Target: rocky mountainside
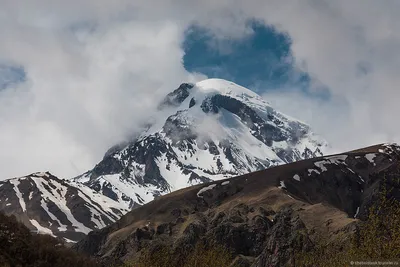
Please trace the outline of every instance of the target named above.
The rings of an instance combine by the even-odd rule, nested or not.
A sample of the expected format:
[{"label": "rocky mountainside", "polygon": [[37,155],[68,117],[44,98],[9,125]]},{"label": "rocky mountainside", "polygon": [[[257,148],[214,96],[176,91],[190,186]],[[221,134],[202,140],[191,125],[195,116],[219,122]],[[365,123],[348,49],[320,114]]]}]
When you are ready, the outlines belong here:
[{"label": "rocky mountainside", "polygon": [[118,145],[108,151],[101,162],[88,172],[74,179],[74,181],[88,186],[94,190],[124,205],[127,209],[144,204],[159,196],[191,185],[223,179],[299,160],[323,155],[327,147],[327,143],[311,131],[310,127],[275,110],[259,96],[250,90],[228,81],[217,79],[208,79],[195,84],[183,84],[177,89],[169,94],[159,106],[159,114],[150,121],[145,130],[132,141]]},{"label": "rocky mountainside", "polygon": [[159,105],[157,115],[153,117],[143,131],[130,141],[112,147],[105,155],[102,161],[91,170],[73,179],[61,180],[49,173],[37,173],[0,182],[0,209],[7,214],[15,214],[27,227],[62,238],[68,241],[78,241],[90,231],[101,228],[115,221],[132,208],[145,204],[162,195],[191,185],[223,179],[299,160],[323,155],[327,147],[327,143],[311,131],[310,127],[275,110],[259,96],[250,90],[225,80],[211,79],[194,84],[183,84],[167,95]]},{"label": "rocky mountainside", "polygon": [[24,177],[8,179],[0,182],[0,210],[6,214],[13,215],[30,229],[34,232],[60,237],[69,242],[77,241],[84,237],[87,233],[94,229],[100,229],[115,221],[128,211],[121,208],[118,203],[98,193],[83,185],[77,184],[67,180],[61,180],[47,172],[43,173],[35,173]]},{"label": "rocky mountainside", "polygon": [[377,201],[379,189],[384,185],[391,189],[390,194],[400,200],[400,187],[397,183],[400,163],[400,146],[384,144],[336,155],[304,160],[236,177],[194,186],[167,194],[129,212],[115,223],[105,228],[91,232],[87,237],[75,245],[75,249],[100,259],[106,267],[114,263],[118,264],[135,259],[146,251],[161,251],[161,247],[170,250],[178,267],[199,242],[207,244],[218,244],[230,249],[236,257],[234,261],[241,266],[293,266],[294,248],[306,249],[312,245],[313,236],[338,237],[354,230],[355,224],[360,219],[364,220],[369,207]]}]

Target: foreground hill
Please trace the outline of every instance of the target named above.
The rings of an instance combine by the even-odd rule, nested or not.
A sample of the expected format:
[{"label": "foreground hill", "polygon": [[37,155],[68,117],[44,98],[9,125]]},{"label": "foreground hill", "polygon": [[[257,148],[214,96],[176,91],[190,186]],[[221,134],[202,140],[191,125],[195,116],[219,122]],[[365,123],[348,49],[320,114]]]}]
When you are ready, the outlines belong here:
[{"label": "foreground hill", "polygon": [[384,144],[341,154],[300,161],[224,180],[216,181],[179,190],[161,197],[124,215],[119,221],[103,229],[90,232],[87,237],[75,245],[75,249],[97,258],[106,266],[115,263],[120,264],[141,259],[150,253],[152,259],[162,256],[164,263],[183,266],[200,245],[211,247],[227,248],[238,266],[280,266],[293,265],[298,251],[306,251],[313,247],[318,237],[327,240],[336,240],[353,233],[359,221],[367,219],[369,208],[377,202],[382,188],[392,188],[384,193],[390,198],[400,199],[399,173],[400,153],[400,146]]}]

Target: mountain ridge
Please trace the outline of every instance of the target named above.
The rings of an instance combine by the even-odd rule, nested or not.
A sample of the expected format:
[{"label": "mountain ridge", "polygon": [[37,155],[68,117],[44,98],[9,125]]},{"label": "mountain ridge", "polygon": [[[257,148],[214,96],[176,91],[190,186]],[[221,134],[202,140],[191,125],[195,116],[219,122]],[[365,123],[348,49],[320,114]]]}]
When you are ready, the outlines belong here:
[{"label": "mountain ridge", "polygon": [[145,127],[128,141],[116,145],[107,150],[103,158],[94,168],[79,176],[70,179],[62,180],[49,173],[34,173],[29,175],[0,182],[0,190],[5,196],[0,203],[0,208],[7,214],[13,213],[30,228],[61,237],[70,242],[76,242],[89,232],[103,227],[117,220],[128,211],[163,195],[188,186],[229,178],[286,163],[322,155],[328,145],[323,139],[313,133],[309,126],[275,110],[258,95],[248,89],[228,81],[219,79],[208,79],[194,84],[184,83],[165,97],[158,106],[158,112]]},{"label": "mountain ridge", "polygon": [[67,242],[74,242],[80,239],[93,229],[100,229],[113,222],[123,215],[127,211],[120,208],[118,203],[97,193],[89,188],[79,184],[73,183],[68,180],[62,180],[54,176],[48,172],[40,172],[21,177],[8,179],[0,182],[0,194],[3,196],[0,199],[0,210],[7,214],[13,214],[30,229],[35,229],[41,233],[61,237]]},{"label": "mountain ridge", "polygon": [[[311,132],[310,127],[275,110],[254,92],[231,82],[219,79],[208,79],[195,84],[184,83],[165,97],[159,107],[162,114],[161,119],[156,117],[136,139],[108,152],[102,161],[91,170],[74,180],[89,186],[97,191],[114,192],[113,197],[126,203],[127,207],[145,203],[158,196],[190,185],[233,176],[301,159],[322,155],[327,146],[326,142]],[[129,188],[138,193],[138,196],[128,197],[125,188]]]}]

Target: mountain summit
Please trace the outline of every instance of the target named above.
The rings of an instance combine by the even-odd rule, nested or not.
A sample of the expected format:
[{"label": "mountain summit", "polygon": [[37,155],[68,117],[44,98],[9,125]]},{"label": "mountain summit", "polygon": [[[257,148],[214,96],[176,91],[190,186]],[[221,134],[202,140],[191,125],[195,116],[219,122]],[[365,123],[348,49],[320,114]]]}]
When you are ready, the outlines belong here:
[{"label": "mountain summit", "polygon": [[91,170],[81,176],[74,178],[75,182],[88,186],[94,190],[120,203],[121,207],[125,209],[144,204],[163,194],[192,185],[235,176],[299,160],[323,155],[328,143],[311,131],[309,126],[275,110],[257,94],[246,88],[222,79],[209,79],[193,84],[183,83],[175,90],[167,95],[158,108],[158,115],[153,117],[144,131],[131,141],[114,147],[107,152],[102,161]]}]

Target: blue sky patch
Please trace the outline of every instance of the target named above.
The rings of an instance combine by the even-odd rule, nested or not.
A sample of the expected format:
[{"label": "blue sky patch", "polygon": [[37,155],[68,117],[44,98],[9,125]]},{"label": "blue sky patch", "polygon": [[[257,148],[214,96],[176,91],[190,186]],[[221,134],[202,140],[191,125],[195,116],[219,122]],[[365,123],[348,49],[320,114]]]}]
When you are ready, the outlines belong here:
[{"label": "blue sky patch", "polygon": [[0,90],[6,89],[6,88],[11,86],[25,81],[26,79],[26,74],[23,68],[21,67],[12,66],[4,65],[0,64]]},{"label": "blue sky patch", "polygon": [[[262,93],[267,90],[300,90],[307,94],[311,94],[309,90],[311,78],[308,74],[295,68],[294,59],[291,52],[291,39],[287,34],[277,31],[275,27],[269,26],[257,21],[249,21],[247,26],[252,28],[253,33],[241,39],[235,40],[230,40],[226,39],[218,40],[206,29],[198,26],[192,26],[186,32],[185,40],[183,44],[183,48],[185,52],[184,59],[184,67],[189,71],[202,73],[211,78],[221,78],[229,80],[251,89],[259,93]],[[317,93],[323,97],[327,97],[327,89]]]}]

